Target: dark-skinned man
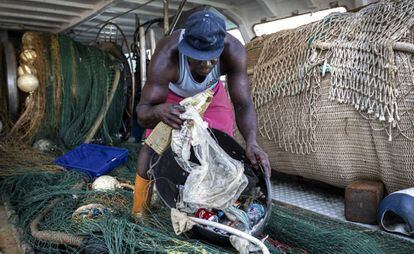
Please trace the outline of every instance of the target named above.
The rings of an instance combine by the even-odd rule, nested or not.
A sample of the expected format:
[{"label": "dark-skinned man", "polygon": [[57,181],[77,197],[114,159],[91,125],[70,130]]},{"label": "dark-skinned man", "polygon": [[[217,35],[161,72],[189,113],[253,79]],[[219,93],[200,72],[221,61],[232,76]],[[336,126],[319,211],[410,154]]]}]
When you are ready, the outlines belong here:
[{"label": "dark-skinned man", "polygon": [[[183,99],[194,95],[207,89],[213,89],[214,96],[209,106],[203,115],[203,119],[208,123],[210,128],[216,128],[233,136],[233,126],[234,120],[233,111],[225,89],[219,78],[222,75],[227,75],[227,86],[234,109],[237,126],[245,140],[246,146],[246,155],[254,167],[260,162],[269,177],[271,172],[267,154],[258,145],[256,139],[256,115],[253,103],[250,97],[246,63],[247,59],[244,47],[236,38],[226,32],[224,20],[215,13],[208,11],[199,11],[192,14],[187,20],[185,30],[176,31],[171,35],[160,40],[148,68],[148,79],[143,89],[137,112],[138,120],[142,127],[147,128],[146,136],[148,136],[154,127],[161,121],[176,129],[180,128],[183,122],[180,118],[180,114],[184,112],[184,108],[178,104]],[[148,173],[150,158],[154,151],[145,144],[138,157],[134,196],[133,214],[142,215],[148,202],[150,190],[150,186]]]}]

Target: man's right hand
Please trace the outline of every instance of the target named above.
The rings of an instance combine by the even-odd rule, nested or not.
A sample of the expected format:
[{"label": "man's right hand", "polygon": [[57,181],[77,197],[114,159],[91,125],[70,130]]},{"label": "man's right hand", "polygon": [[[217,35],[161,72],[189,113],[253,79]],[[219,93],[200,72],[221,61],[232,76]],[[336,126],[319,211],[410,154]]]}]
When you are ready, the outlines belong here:
[{"label": "man's right hand", "polygon": [[164,103],[156,106],[154,112],[159,120],[165,123],[175,129],[179,129],[183,122],[184,121],[180,119],[180,114],[185,112],[185,107],[178,104]]}]

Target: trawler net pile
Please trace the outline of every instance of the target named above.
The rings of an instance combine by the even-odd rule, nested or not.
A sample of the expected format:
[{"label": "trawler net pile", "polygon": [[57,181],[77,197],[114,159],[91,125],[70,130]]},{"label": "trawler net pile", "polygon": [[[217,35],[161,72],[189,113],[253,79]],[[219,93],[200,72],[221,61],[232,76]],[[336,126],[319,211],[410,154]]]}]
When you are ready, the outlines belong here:
[{"label": "trawler net pile", "polygon": [[[131,217],[132,197],[132,191],[119,189],[115,191],[101,192],[91,190],[89,180],[85,175],[79,173],[62,171],[57,173],[35,172],[0,178],[0,188],[3,193],[7,193],[10,202],[18,217],[18,225],[23,231],[23,240],[37,253],[172,253],[176,252],[193,253],[226,253],[225,249],[189,239],[185,236],[177,237],[172,229],[169,211],[159,203],[155,204],[146,220],[135,220]],[[135,146],[129,147],[131,155],[129,164],[122,168],[117,169],[115,174],[118,180],[131,183],[135,175],[135,168],[136,152],[139,147]],[[77,217],[73,214],[80,206],[98,204],[104,207],[101,215],[96,208],[91,215],[85,215],[86,212],[79,213]],[[38,223],[34,231],[33,224],[37,219]],[[41,215],[49,206],[47,213]]]},{"label": "trawler net pile", "polygon": [[[5,106],[0,114],[1,119],[5,126],[0,135],[0,154],[3,158],[0,163],[0,176],[18,174],[36,170],[59,171],[58,167],[53,165],[53,157],[47,158],[38,155],[30,146],[36,146],[38,150],[55,151],[54,156],[60,155],[66,150],[83,143],[90,132],[101,110],[108,101],[111,90],[115,83],[115,71],[123,68],[119,61],[111,57],[97,48],[83,45],[74,41],[66,36],[28,32],[23,37],[22,41],[30,44],[29,48],[35,51],[37,56],[33,64],[39,83],[39,88],[26,97],[26,101],[22,106],[21,115],[14,123],[8,118]],[[113,143],[117,138],[121,125],[122,117],[126,101],[125,90],[125,78],[120,78],[118,82],[114,97],[104,118],[94,137],[94,142],[109,144]],[[44,167],[37,167],[43,162],[49,164]],[[44,145],[37,146],[38,141]],[[32,167],[24,167],[32,163]]]},{"label": "trawler net pile", "polygon": [[[19,119],[5,127],[0,140],[0,190],[16,212],[18,225],[23,231],[23,239],[37,253],[109,253],[163,253],[167,252],[198,253],[227,253],[227,249],[203,243],[196,239],[189,239],[188,235],[177,237],[172,229],[169,211],[158,202],[147,219],[135,221],[131,218],[132,198],[132,190],[118,190],[106,193],[91,190],[90,185],[91,180],[84,175],[66,171],[54,164],[53,160],[67,149],[72,148],[84,142],[103,106],[108,103],[109,96],[113,89],[116,70],[121,69],[118,61],[94,47],[86,46],[76,42],[67,37],[50,34],[30,33],[31,47],[38,53],[35,64],[40,87],[30,95]],[[116,134],[119,133],[126,98],[125,93],[125,77],[122,77],[108,111],[92,142],[128,147],[129,151],[128,165],[113,171],[118,180],[131,184],[135,178],[135,166],[140,145],[121,143]],[[92,215],[82,210],[74,217],[75,211],[84,206],[91,207]],[[7,114],[1,110],[2,121],[7,118]],[[47,139],[52,142],[37,142]],[[104,216],[98,216],[101,211]],[[84,217],[92,219],[78,219]],[[274,248],[275,254],[279,252]]]},{"label": "trawler net pile", "polygon": [[[49,34],[42,34],[30,32],[25,34],[26,38],[30,38],[30,46],[36,52],[37,56],[34,64],[39,82],[39,88],[27,98],[20,117],[13,125],[7,136],[8,140],[21,141],[31,144],[37,140],[46,138],[54,141],[62,147],[71,148],[84,142],[86,137],[96,120],[102,108],[107,103],[111,89],[115,82],[115,71],[123,68],[120,62],[97,48],[83,45],[65,36]],[[119,131],[126,98],[124,93],[125,87],[125,80],[121,78],[110,106],[101,125],[94,138],[104,143],[111,143]]]},{"label": "trawler net pile", "polygon": [[350,181],[360,178],[382,180],[389,191],[410,187],[414,184],[413,162],[414,158],[414,92],[414,57],[414,1],[408,0],[384,1],[370,5],[356,13],[332,14],[320,21],[291,30],[283,31],[263,37],[247,46],[248,53],[252,58],[249,63],[253,68],[252,82],[252,94],[258,115],[259,128],[262,138],[262,145],[267,148],[273,168],[285,172],[323,181],[343,188]]},{"label": "trawler net pile", "polygon": [[[132,192],[128,190],[119,190],[111,192],[99,192],[90,190],[90,185],[84,175],[72,172],[50,173],[39,172],[22,175],[0,178],[0,188],[3,192],[8,193],[10,202],[19,218],[18,225],[23,230],[23,240],[34,249],[35,253],[190,253],[235,253],[233,249],[225,248],[208,244],[186,235],[176,236],[172,228],[169,211],[159,203],[154,202],[148,217],[144,220],[139,219],[135,222],[131,217],[130,210],[132,203]],[[275,204],[265,234],[272,238],[265,241],[271,253],[286,253],[295,254],[318,253],[324,254],[337,253],[360,253],[364,254],[375,253],[394,253],[409,254],[413,253],[414,248],[413,244],[398,238],[373,230],[351,225],[312,213],[298,208],[286,207]],[[108,210],[101,215],[84,217],[84,219],[74,216],[74,212],[80,207],[91,204],[101,204]],[[134,163],[130,163],[125,167],[118,169],[112,173],[118,180],[126,182],[133,181],[135,173]],[[58,198],[58,202],[38,222],[35,237],[31,228],[36,218]],[[46,232],[48,238],[55,236],[59,233],[64,242],[60,244],[44,239],[38,239],[39,232]],[[81,183],[81,188],[73,188]],[[80,247],[72,245],[79,243]]]}]

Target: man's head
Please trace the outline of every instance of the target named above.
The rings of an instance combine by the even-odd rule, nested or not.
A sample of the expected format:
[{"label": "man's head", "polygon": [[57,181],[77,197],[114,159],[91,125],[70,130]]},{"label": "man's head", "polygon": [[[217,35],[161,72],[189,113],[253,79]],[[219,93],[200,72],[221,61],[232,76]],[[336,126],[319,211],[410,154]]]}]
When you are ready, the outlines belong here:
[{"label": "man's head", "polygon": [[224,40],[226,33],[226,29],[224,20],[216,14],[210,11],[199,11],[190,15],[186,22],[185,32],[183,38],[178,46],[179,51],[183,54],[192,59],[204,61],[218,59],[224,48]]}]

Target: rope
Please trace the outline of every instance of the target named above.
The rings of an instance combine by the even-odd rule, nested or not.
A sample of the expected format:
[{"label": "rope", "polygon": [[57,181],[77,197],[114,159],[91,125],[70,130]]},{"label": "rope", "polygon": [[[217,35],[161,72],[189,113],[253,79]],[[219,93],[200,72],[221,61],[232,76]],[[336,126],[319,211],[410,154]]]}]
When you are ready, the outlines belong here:
[{"label": "rope", "polygon": [[87,135],[85,141],[85,143],[90,143],[100,126],[111,104],[118,87],[119,82],[120,78],[120,70],[116,68],[115,73],[115,77],[112,84],[112,88],[108,99],[106,104],[102,109],[97,118],[94,124]]},{"label": "rope", "polygon": [[[39,240],[43,241],[47,241],[59,244],[65,244],[73,246],[80,247],[84,239],[83,237],[73,235],[61,232],[56,231],[44,230],[42,231],[38,229],[38,226],[48,213],[55,208],[55,206],[63,200],[63,198],[56,198],[51,201],[47,207],[43,209],[29,225],[32,236]],[[71,190],[80,190],[84,185],[84,183],[80,183],[73,186]]]}]

